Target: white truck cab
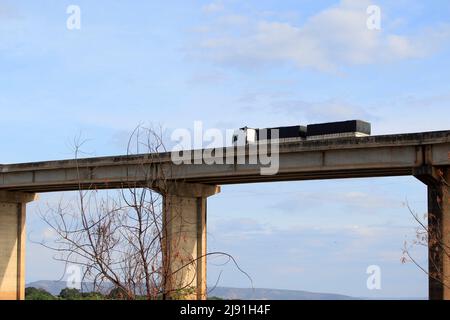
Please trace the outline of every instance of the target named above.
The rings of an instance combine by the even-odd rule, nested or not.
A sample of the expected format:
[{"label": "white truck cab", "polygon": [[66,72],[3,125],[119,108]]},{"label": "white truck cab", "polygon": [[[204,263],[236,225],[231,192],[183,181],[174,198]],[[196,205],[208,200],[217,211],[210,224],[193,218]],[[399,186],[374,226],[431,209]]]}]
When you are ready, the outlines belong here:
[{"label": "white truck cab", "polygon": [[232,138],[232,142],[233,146],[244,146],[248,144],[252,144],[257,143],[257,136],[256,129],[254,128],[243,127],[235,131]]}]

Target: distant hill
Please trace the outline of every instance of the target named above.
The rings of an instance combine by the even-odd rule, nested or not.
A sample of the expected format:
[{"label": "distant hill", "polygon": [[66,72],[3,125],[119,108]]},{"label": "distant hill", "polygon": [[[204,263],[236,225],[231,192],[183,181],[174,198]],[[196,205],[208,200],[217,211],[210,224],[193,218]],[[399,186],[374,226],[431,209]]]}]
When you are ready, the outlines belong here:
[{"label": "distant hill", "polygon": [[[33,287],[43,289],[52,294],[53,295],[59,295],[62,289],[66,288],[68,286],[67,285],[66,281],[57,281],[43,280],[39,280],[41,281],[37,281],[26,284],[26,287]],[[90,286],[90,289],[86,288],[86,291],[92,291],[92,286]]]},{"label": "distant hill", "polygon": [[309,292],[307,291],[291,290],[273,289],[257,288],[253,289],[249,288],[216,287],[208,293],[208,296],[214,296],[226,299],[258,300],[350,300],[359,299],[352,297],[338,294]]},{"label": "distant hill", "polygon": [[[326,293],[317,293],[305,291],[256,288],[254,289],[248,288],[216,287],[208,293],[208,296],[213,296],[225,299],[259,300],[344,300],[359,299],[352,297],[343,295]],[[49,281],[43,280],[41,281],[32,282],[26,285],[26,287],[34,287],[43,289],[54,295],[58,295],[62,289],[66,288],[66,281]],[[83,283],[83,291],[87,292],[92,291],[92,284],[88,283]]]}]

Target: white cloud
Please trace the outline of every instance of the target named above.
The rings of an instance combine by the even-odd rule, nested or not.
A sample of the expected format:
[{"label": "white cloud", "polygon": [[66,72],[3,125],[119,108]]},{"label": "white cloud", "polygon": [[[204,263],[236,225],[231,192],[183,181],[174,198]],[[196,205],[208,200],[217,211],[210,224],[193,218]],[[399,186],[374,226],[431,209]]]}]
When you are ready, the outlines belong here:
[{"label": "white cloud", "polygon": [[219,17],[217,21],[221,24],[225,26],[243,26],[250,22],[249,18],[243,15],[231,14],[230,14]]},{"label": "white cloud", "polygon": [[202,11],[206,13],[214,13],[219,12],[224,10],[224,6],[223,3],[219,2],[213,2],[208,4],[204,6],[203,5]]},{"label": "white cloud", "polygon": [[273,111],[278,112],[283,111],[291,115],[293,114],[301,116],[309,121],[324,121],[338,119],[350,119],[354,118],[367,119],[371,119],[375,117],[367,111],[364,107],[352,104],[342,100],[330,99],[322,101],[311,102],[297,99],[293,99],[291,100],[278,100],[271,103]]},{"label": "white cloud", "polygon": [[337,195],[337,198],[343,199],[341,200],[348,205],[363,208],[379,208],[394,207],[396,208],[401,207],[401,200],[393,198],[389,195],[369,193],[357,191],[351,191],[349,192],[341,193]]},{"label": "white cloud", "polygon": [[43,241],[52,240],[57,236],[57,234],[55,230],[49,227],[47,227],[42,231],[42,235]]},{"label": "white cloud", "polygon": [[296,275],[305,273],[306,269],[302,267],[290,266],[275,266],[274,269],[277,273],[293,275]]},{"label": "white cloud", "polygon": [[369,105],[362,105],[358,103],[354,103],[342,98],[314,99],[315,100],[305,99],[294,92],[280,90],[276,91],[265,90],[267,91],[245,91],[235,100],[240,106],[242,111],[250,113],[261,112],[263,107],[266,114],[276,114],[277,116],[284,115],[289,118],[295,117],[303,119],[304,123],[309,123],[331,121],[350,119],[361,119],[373,121],[379,118],[376,108]]},{"label": "white cloud", "polygon": [[15,8],[13,7],[7,2],[0,0],[0,23],[2,19],[12,18],[17,16],[17,12]]},{"label": "white cloud", "polygon": [[344,0],[338,5],[330,7],[310,17],[301,25],[295,25],[291,23],[254,19],[243,29],[242,16],[236,23],[240,28],[220,28],[219,22],[216,27],[216,32],[211,32],[200,42],[201,57],[208,58],[217,63],[241,67],[255,67],[276,62],[290,63],[302,68],[307,67],[323,71],[338,72],[343,66],[389,62],[395,60],[426,57],[436,51],[442,41],[450,38],[450,25],[443,25],[424,30],[417,35],[401,35],[368,29],[366,23],[368,16],[366,12],[369,1]]},{"label": "white cloud", "polygon": [[270,235],[273,231],[273,226],[269,224],[260,222],[261,221],[251,218],[247,218],[224,218],[210,221],[209,230],[212,234],[220,234],[221,238],[231,242],[247,240],[251,238],[257,237],[263,235]]},{"label": "white cloud", "polygon": [[219,84],[224,82],[227,78],[226,74],[223,73],[219,71],[214,71],[210,72],[201,72],[193,74],[193,75],[187,82],[188,84],[195,85],[202,85]]}]

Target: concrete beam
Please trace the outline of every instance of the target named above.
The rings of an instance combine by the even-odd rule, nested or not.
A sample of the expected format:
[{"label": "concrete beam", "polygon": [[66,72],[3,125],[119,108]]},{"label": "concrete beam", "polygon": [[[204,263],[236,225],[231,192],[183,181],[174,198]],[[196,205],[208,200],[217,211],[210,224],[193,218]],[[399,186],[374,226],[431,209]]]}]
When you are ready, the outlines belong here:
[{"label": "concrete beam", "polygon": [[163,244],[163,268],[165,275],[164,288],[167,298],[171,299],[206,300],[206,229],[207,197],[220,192],[220,187],[194,184],[178,183],[168,185],[169,193],[164,193]]},{"label": "concrete beam", "polygon": [[25,231],[26,203],[35,199],[35,194],[6,192],[0,190],[0,300],[23,300],[25,296]]},{"label": "concrete beam", "polygon": [[[233,157],[227,157],[235,148],[222,148],[223,156],[215,155],[209,150],[204,150],[208,161],[221,160],[226,164],[192,164],[172,165],[170,153],[136,155],[132,156],[120,156],[6,165],[0,165],[0,190],[32,192],[43,192],[84,189],[117,188],[125,188],[131,186],[143,186],[157,178],[153,173],[162,171],[167,172],[165,179],[213,185],[260,182],[323,179],[393,176],[411,175],[414,169],[424,165],[441,166],[450,166],[450,131],[422,133],[335,139],[283,143],[279,145],[279,172],[275,175],[261,175],[261,165],[226,163]],[[255,153],[247,148],[241,153],[247,157]],[[199,157],[193,150],[191,158],[193,162]]]}]

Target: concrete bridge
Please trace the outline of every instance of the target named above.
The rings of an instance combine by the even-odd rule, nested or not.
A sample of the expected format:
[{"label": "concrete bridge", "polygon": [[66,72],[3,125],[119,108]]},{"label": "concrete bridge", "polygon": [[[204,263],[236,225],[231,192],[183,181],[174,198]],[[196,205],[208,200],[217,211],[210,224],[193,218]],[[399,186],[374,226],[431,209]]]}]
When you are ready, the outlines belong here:
[{"label": "concrete bridge", "polygon": [[[414,176],[428,186],[428,211],[433,215],[429,219],[429,228],[437,233],[442,243],[429,242],[429,258],[434,262],[429,264],[429,299],[450,299],[450,288],[442,284],[450,278],[450,258],[441,247],[450,247],[450,145],[450,131],[418,133],[284,143],[279,145],[279,172],[274,175],[260,175],[261,165],[226,161],[222,164],[185,164],[174,166],[169,153],[106,157],[0,165],[0,299],[23,299],[25,283],[25,261],[24,256],[26,203],[34,200],[36,193],[83,189],[102,189],[125,188],[131,185],[144,186],[156,168],[167,168],[170,173],[166,177],[169,184],[173,181],[173,186],[165,197],[165,201],[170,200],[181,214],[182,218],[173,220],[167,230],[179,230],[181,224],[191,220],[191,227],[183,229],[189,240],[184,243],[184,251],[191,252],[193,260],[199,257],[195,270],[178,275],[181,280],[194,277],[196,293],[191,298],[206,299],[206,238],[206,198],[220,191],[220,185],[225,184],[324,179],[396,176]],[[222,153],[209,153],[209,160],[213,159],[242,156],[246,159],[253,154],[249,147],[241,153],[231,155],[234,148],[224,148]],[[180,263],[175,256],[170,263],[176,267]],[[192,160],[199,156],[200,152],[192,152]]]}]

